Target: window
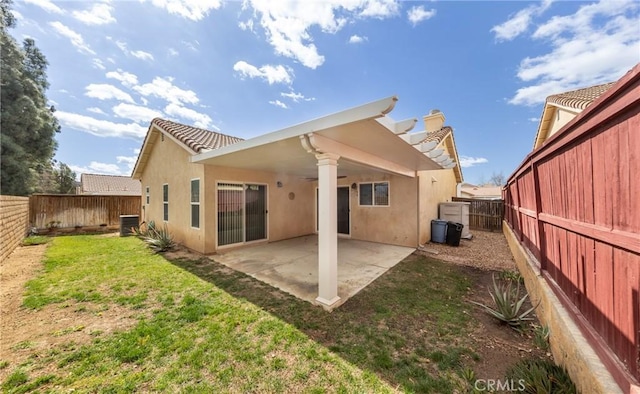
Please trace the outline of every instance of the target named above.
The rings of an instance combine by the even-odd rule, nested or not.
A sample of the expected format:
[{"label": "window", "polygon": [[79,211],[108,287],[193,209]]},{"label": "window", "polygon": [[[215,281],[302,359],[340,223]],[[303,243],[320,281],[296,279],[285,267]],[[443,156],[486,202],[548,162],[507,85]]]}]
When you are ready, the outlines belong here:
[{"label": "window", "polygon": [[163,219],[164,221],[168,221],[169,213],[169,188],[168,184],[164,184],[163,187]]},{"label": "window", "polygon": [[191,182],[191,226],[194,228],[199,228],[199,224],[200,200],[199,196],[200,188],[199,179],[192,179]]},{"label": "window", "polygon": [[376,182],[374,183],[363,183],[359,184],[359,205],[364,206],[389,206],[389,182]]},{"label": "window", "polygon": [[150,187],[148,186],[146,186],[146,205],[149,205],[150,201]]}]

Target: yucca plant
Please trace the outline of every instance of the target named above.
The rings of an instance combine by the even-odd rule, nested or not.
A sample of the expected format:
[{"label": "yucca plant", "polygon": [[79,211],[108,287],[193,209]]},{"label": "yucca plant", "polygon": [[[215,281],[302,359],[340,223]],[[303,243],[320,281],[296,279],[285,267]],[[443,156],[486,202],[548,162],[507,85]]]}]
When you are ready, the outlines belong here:
[{"label": "yucca plant", "polygon": [[513,281],[508,281],[499,285],[496,283],[495,274],[492,278],[493,282],[493,289],[489,290],[490,295],[495,304],[494,308],[481,303],[473,301],[471,302],[484,308],[489,314],[518,331],[521,329],[524,322],[534,320],[529,315],[534,311],[537,305],[521,312],[523,306],[529,295],[520,296],[520,284],[519,280],[514,290],[513,285]]},{"label": "yucca plant", "polygon": [[161,230],[157,228],[154,221],[150,221],[148,225],[144,226],[144,222],[139,228],[132,229],[135,235],[148,244],[150,248],[156,252],[163,252],[174,248],[176,244],[171,233],[169,231],[165,222]]}]

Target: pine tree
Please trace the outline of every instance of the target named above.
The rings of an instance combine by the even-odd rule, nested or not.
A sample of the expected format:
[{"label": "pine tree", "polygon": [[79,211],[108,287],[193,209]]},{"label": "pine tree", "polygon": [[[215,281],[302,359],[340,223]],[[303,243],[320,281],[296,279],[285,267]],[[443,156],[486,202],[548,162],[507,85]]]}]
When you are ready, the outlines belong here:
[{"label": "pine tree", "polygon": [[0,91],[0,147],[1,151],[0,170],[0,193],[10,195],[27,195],[37,190],[38,178],[51,169],[53,156],[57,147],[55,135],[61,129],[54,115],[54,108],[48,106],[45,92],[49,85],[47,81],[46,70],[48,64],[44,55],[30,38],[24,40],[22,47],[9,35],[7,29],[15,26],[15,20],[10,12],[11,0],[0,0],[0,9],[2,16],[2,25],[0,29],[1,82]]}]

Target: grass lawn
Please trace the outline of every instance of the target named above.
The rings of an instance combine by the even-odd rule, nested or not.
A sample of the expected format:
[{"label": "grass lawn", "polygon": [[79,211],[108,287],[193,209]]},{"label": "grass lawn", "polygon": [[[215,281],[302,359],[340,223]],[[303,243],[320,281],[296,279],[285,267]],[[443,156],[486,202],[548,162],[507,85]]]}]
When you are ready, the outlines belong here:
[{"label": "grass lawn", "polygon": [[[480,357],[465,338],[472,329],[471,306],[465,299],[470,287],[470,279],[454,266],[418,256],[411,256],[331,313],[206,259],[172,259],[152,253],[135,237],[67,236],[53,239],[47,250],[42,272],[27,284],[23,305],[36,311],[45,308],[72,308],[77,319],[55,334],[63,340],[45,352],[36,352],[17,366],[0,359],[0,369],[7,371],[1,387],[7,392],[26,392],[36,389],[44,391],[111,392],[150,391],[183,392],[450,392],[465,389],[473,364]],[[115,308],[123,309],[134,321],[129,327],[107,333],[97,330],[90,332],[92,340],[80,342],[64,341],[65,335],[86,329],[81,325],[83,314],[99,315]]]}]

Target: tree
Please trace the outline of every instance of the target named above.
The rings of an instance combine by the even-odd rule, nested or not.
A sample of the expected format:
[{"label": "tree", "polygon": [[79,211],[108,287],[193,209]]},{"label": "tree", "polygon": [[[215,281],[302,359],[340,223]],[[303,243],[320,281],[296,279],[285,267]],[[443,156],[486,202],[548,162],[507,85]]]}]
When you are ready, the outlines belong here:
[{"label": "tree", "polygon": [[45,176],[47,171],[51,169],[53,156],[57,147],[54,135],[61,130],[54,113],[55,109],[47,105],[45,92],[49,85],[46,76],[47,60],[31,38],[24,39],[22,47],[9,35],[7,29],[15,26],[15,20],[10,11],[11,0],[0,0],[0,6],[2,25],[0,29],[0,56],[1,62],[0,77],[0,146],[2,158],[0,162],[0,190],[1,194],[28,195],[36,189],[39,177]]},{"label": "tree", "polygon": [[506,182],[506,178],[505,176],[502,172],[498,173],[493,172],[490,178],[490,179],[489,183],[495,186],[504,186]]}]

